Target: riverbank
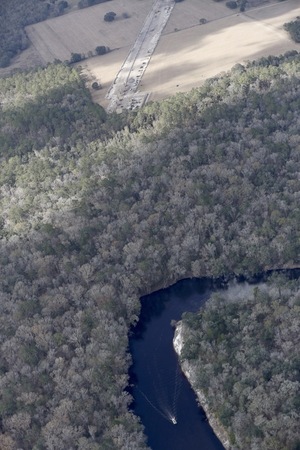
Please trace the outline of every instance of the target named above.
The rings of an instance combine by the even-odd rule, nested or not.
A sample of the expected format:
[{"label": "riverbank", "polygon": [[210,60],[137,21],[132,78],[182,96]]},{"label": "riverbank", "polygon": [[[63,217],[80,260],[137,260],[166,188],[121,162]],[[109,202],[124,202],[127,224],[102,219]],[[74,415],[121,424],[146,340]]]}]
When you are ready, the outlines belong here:
[{"label": "riverbank", "polygon": [[209,421],[217,435],[227,450],[251,448],[278,450],[285,448],[295,448],[299,440],[299,430],[295,400],[299,392],[298,374],[294,367],[300,342],[299,335],[299,271],[288,273],[272,273],[267,279],[254,283],[234,283],[223,290],[215,291],[204,306],[195,314],[188,313],[183,316],[176,333],[173,344],[183,363],[183,370],[195,391],[199,389],[198,398],[207,413]]},{"label": "riverbank", "polygon": [[[185,361],[181,364],[181,368],[183,372],[197,396],[199,403],[203,409],[212,428],[214,432],[219,439],[222,443],[226,450],[234,450],[234,448],[230,445],[228,436],[225,430],[220,423],[216,417],[209,409],[208,403],[206,398],[203,392],[195,388],[195,373],[191,364]],[[184,344],[182,335],[183,327],[182,321],[177,323],[174,336],[173,343],[174,348],[179,358],[181,354],[182,350]]]}]

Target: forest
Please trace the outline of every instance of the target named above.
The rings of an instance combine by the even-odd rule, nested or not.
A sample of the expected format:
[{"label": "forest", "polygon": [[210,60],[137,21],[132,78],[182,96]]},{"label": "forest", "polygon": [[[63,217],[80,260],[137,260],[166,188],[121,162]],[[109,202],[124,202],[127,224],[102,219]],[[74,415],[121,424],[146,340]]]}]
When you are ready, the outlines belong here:
[{"label": "forest", "polygon": [[[149,103],[137,112],[107,115],[102,108],[93,104],[90,95],[75,70],[60,63],[0,80],[0,131],[1,153],[0,182],[0,331],[0,422],[2,450],[51,450],[64,449],[97,450],[144,450],[147,445],[140,420],[130,411],[131,398],[126,389],[131,358],[128,349],[128,332],[138,320],[140,308],[139,297],[187,277],[229,277],[235,274],[251,275],[268,269],[299,266],[300,245],[299,232],[299,170],[300,55],[295,51],[279,57],[270,57],[234,67],[230,73],[208,80],[200,87],[186,94],[179,94],[160,103]],[[278,389],[280,382],[285,386],[286,369],[283,367],[268,388]],[[248,434],[243,445],[237,433],[236,440],[240,448],[248,448]],[[280,304],[288,318],[290,307]],[[293,353],[286,352],[287,368]],[[249,328],[249,339],[256,339]]]},{"label": "forest", "polygon": [[181,355],[183,361],[187,361],[193,373],[193,387],[203,392],[208,404],[208,410],[214,413],[220,422],[227,430],[233,449],[296,450],[300,448],[299,415],[299,403],[300,381],[299,373],[300,325],[299,321],[300,311],[300,280],[290,280],[283,275],[275,275],[264,284],[244,290],[234,295],[226,293],[216,294],[198,314],[187,313],[183,319],[181,335],[184,343]]},{"label": "forest", "polygon": [[[12,58],[24,50],[29,46],[29,41],[25,31],[26,26],[51,18],[59,16],[70,10],[68,1],[64,0],[1,0],[0,7],[0,68],[6,67],[10,65]],[[110,0],[77,0],[77,6],[79,9],[105,2]]]},{"label": "forest", "polygon": [[2,105],[2,113],[0,119],[0,144],[1,148],[0,159],[18,155],[24,155],[31,152],[33,148],[39,150],[47,144],[73,145],[80,140],[92,140],[101,136],[102,138],[111,134],[112,128],[109,124],[111,118],[107,117],[105,110],[100,106],[92,103],[89,92],[84,88],[84,83],[75,69],[67,69],[63,64],[55,64],[45,69],[39,69],[34,72],[21,73],[9,78],[0,78],[0,101]]},{"label": "forest", "polygon": [[12,58],[29,46],[29,42],[26,34],[24,28],[28,25],[32,24],[63,14],[68,7],[68,2],[64,0],[1,0],[0,7],[0,68],[9,66]]}]

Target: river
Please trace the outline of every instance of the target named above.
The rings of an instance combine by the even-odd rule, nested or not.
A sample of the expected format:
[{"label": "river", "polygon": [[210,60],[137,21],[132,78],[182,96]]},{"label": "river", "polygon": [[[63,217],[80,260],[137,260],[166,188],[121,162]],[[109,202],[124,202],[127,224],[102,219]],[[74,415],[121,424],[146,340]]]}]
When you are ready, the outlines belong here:
[{"label": "river", "polygon": [[[180,320],[183,313],[188,311],[195,312],[200,308],[215,290],[225,286],[221,279],[217,282],[207,279],[189,279],[180,281],[167,289],[158,291],[141,299],[142,308],[139,323],[132,331],[130,339],[130,349],[133,361],[130,374],[131,385],[130,392],[135,400],[131,407],[134,413],[140,417],[145,429],[145,433],[148,439],[148,444],[152,450],[226,450],[213,432],[202,409],[197,403],[196,396],[185,377],[181,372],[173,346],[174,326],[171,322]],[[237,283],[226,284],[227,292],[230,297],[235,297],[242,294],[242,299],[249,289],[253,291],[253,284],[263,284],[269,277],[276,273],[285,275],[291,280],[300,278],[300,268],[271,270],[254,277],[246,283],[244,278],[240,277]],[[172,417],[176,424],[172,423]]]},{"label": "river", "polygon": [[[197,311],[209,297],[212,291],[212,286],[210,281],[204,279],[200,280],[193,279],[180,281],[170,288],[154,293],[141,299],[142,309],[139,323],[133,331],[130,341],[130,350],[132,354],[133,364],[131,371],[131,393],[134,398],[133,411],[140,417],[145,429],[145,433],[148,439],[148,445],[154,450],[224,450],[223,446],[215,435],[206,419],[204,411],[198,406],[195,394],[178,366],[177,357],[173,348],[174,327],[170,324],[172,320],[179,321],[184,311]],[[176,418],[177,424],[172,423],[171,417]]]}]

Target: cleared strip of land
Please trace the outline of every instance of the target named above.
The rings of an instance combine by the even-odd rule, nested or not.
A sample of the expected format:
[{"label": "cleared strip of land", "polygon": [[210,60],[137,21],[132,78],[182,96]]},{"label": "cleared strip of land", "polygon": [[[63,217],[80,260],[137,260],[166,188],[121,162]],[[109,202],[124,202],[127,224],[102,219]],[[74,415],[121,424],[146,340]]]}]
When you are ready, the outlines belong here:
[{"label": "cleared strip of land", "polygon": [[137,90],[141,79],[145,71],[163,30],[170,16],[174,6],[174,0],[157,0],[154,4],[151,11],[148,15],[142,28],[134,44],[116,77],[106,97],[110,102],[108,108],[109,112],[118,109],[133,109],[141,105],[144,101],[146,95],[136,95]]}]

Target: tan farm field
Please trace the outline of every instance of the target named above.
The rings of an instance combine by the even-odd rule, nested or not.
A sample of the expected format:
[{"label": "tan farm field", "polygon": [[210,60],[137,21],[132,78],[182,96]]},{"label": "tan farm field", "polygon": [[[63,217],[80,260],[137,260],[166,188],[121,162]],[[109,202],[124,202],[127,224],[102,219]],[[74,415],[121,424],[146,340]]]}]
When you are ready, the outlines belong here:
[{"label": "tan farm field", "polygon": [[[300,0],[287,0],[283,2],[272,0],[259,7],[250,9],[244,13],[234,12],[225,7],[225,2],[215,2],[211,0],[185,0],[176,4],[140,84],[140,92],[150,93],[150,99],[157,100],[167,97],[177,92],[185,92],[202,84],[204,80],[229,69],[236,63],[272,54],[277,55],[292,49],[300,50],[300,44],[293,43],[283,29],[283,24],[300,16]],[[26,31],[33,43],[31,47],[16,58],[16,67],[28,67],[58,59],[62,60],[69,59],[72,52],[87,54],[99,45],[109,46],[112,51],[106,55],[89,58],[81,63],[82,71],[88,81],[88,87],[95,81],[101,82],[103,89],[97,91],[91,90],[94,100],[107,107],[106,94],[143,25],[145,19],[154,4],[154,0],[112,0],[112,1],[81,10],[74,10],[68,14],[27,27]],[[104,22],[103,18],[105,13],[112,10],[117,13],[117,20],[111,23]],[[205,18],[208,22],[203,25],[198,24],[201,18]],[[123,13],[127,13],[131,18],[125,19],[121,18]]]},{"label": "tan farm field", "polygon": [[[144,75],[139,88],[140,92],[149,92],[151,100],[159,100],[167,97],[177,92],[185,92],[202,84],[204,80],[230,69],[234,64],[243,62],[272,54],[279,55],[289,50],[296,49],[300,50],[300,45],[294,43],[283,29],[283,24],[293,19],[300,14],[300,7],[299,0],[287,0],[283,2],[269,2],[259,7],[250,9],[244,13],[232,12],[222,3],[217,3],[211,0],[185,0],[176,5]],[[96,79],[101,82],[103,89],[92,93],[95,101],[107,106],[105,96],[130,47],[125,47],[104,56],[87,60],[82,63],[84,73],[89,75],[91,81]],[[209,21],[204,25],[199,24],[201,17]]]},{"label": "tan farm field", "polygon": [[[153,3],[146,0],[114,0],[109,2],[100,4],[92,7],[74,11],[59,17],[26,27],[26,32],[35,49],[45,63],[54,61],[56,59],[63,60],[69,60],[72,53],[79,53],[87,55],[99,45],[103,45],[113,49],[120,48],[133,44],[138,33]],[[108,23],[103,20],[104,14],[110,11],[114,11],[117,15],[115,21]],[[126,13],[130,16],[127,20],[121,16]]]},{"label": "tan farm field", "polygon": [[[177,92],[185,92],[201,84],[206,79],[228,70],[235,64],[270,55],[278,55],[293,49],[300,51],[300,44],[294,43],[283,29],[283,24],[300,16],[300,0],[287,0],[283,2],[271,2],[245,12],[228,15],[228,9],[224,6],[209,0],[186,0],[177,4],[173,12],[173,16],[166,28],[169,34],[162,36],[144,76],[142,80],[141,91],[151,92],[151,100],[158,100],[169,96]],[[209,7],[215,8],[220,5],[225,8],[223,17],[219,17],[220,9],[216,12],[216,20],[212,19],[204,25],[199,25],[199,19],[212,17]],[[191,5],[189,18],[188,11],[184,11],[188,4]],[[198,21],[198,25],[193,25],[191,16],[195,17],[194,21]],[[179,31],[171,32],[176,27]],[[186,27],[188,20],[191,26]]]},{"label": "tan farm field", "polygon": [[[10,67],[0,69],[0,76],[7,76],[16,69],[27,69],[45,64],[56,59],[69,60],[72,52],[87,54],[99,45],[104,45],[116,49],[132,45],[146,17],[152,6],[152,0],[115,0],[84,9],[78,10],[76,6],[78,0],[69,0],[69,7],[66,14],[56,18],[48,20],[26,27],[26,32],[31,42],[30,47],[15,57]],[[117,19],[112,23],[107,23],[103,21],[104,14],[112,10],[117,13]],[[122,13],[126,13],[131,17],[128,19],[122,19]],[[121,66],[122,61],[118,61]]]}]

